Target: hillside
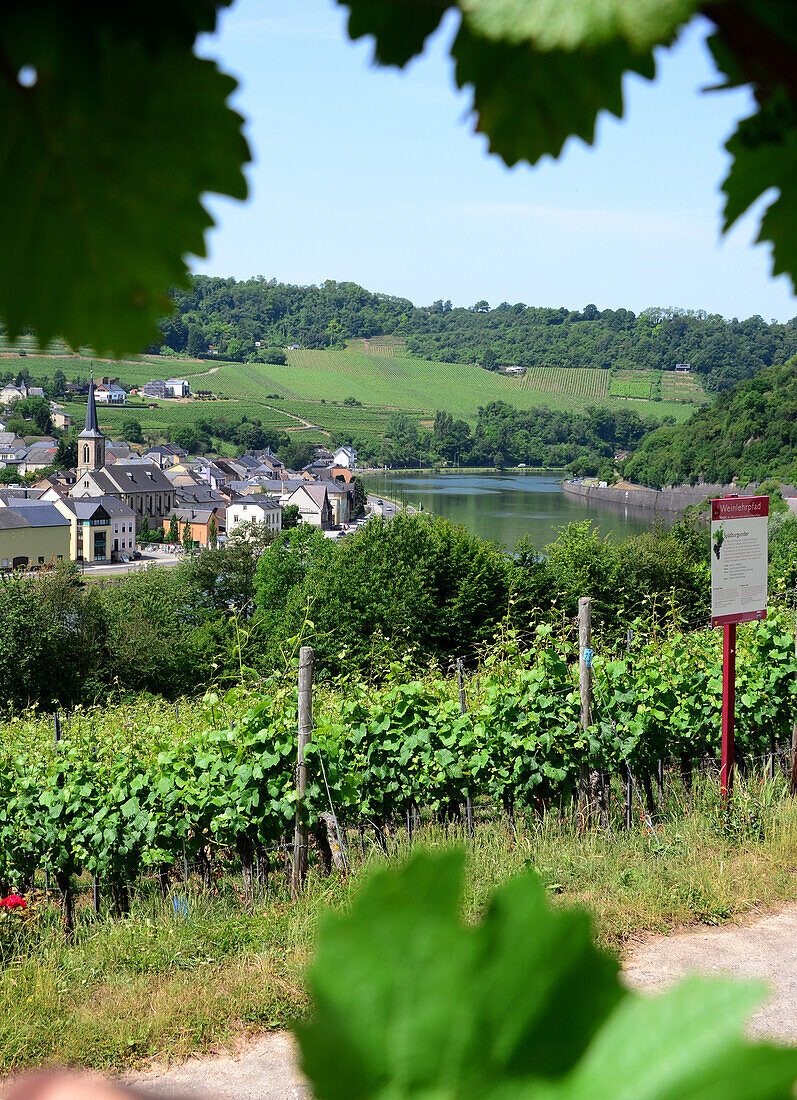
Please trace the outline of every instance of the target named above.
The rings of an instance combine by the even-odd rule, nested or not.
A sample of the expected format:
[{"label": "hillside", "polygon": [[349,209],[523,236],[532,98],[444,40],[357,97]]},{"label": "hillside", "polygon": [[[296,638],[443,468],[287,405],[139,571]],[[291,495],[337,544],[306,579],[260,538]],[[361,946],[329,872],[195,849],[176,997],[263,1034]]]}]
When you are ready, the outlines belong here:
[{"label": "hillside", "polygon": [[[190,426],[208,449],[227,450],[226,444],[240,442],[233,428],[246,418],[268,433],[287,433],[294,442],[354,443],[365,461],[393,465],[435,464],[442,460],[482,465],[496,462],[559,465],[590,457],[585,473],[603,468],[616,450],[634,446],[646,429],[666,417],[680,422],[706,397],[696,377],[672,376],[677,386],[666,390],[659,371],[635,371],[631,380],[622,371],[547,368],[516,377],[467,364],[432,363],[403,356],[398,342],[384,340],[352,343],[346,350],[287,350],[286,364],[241,363],[152,356],[136,361],[113,362],[61,355],[0,358],[0,374],[13,375],[22,369],[41,382],[61,371],[68,380],[86,380],[93,365],[94,373],[119,376],[125,388],[135,388],[153,377],[187,376],[194,391],[213,392],[212,400],[156,401],[131,395],[125,408],[100,408],[101,427],[112,436],[123,436],[132,417],[150,443],[173,439],[177,431]],[[60,401],[79,423],[84,413],[85,401]],[[480,424],[480,410],[515,410],[518,419],[509,419],[504,411],[486,418]],[[598,425],[590,408],[606,414]],[[449,418],[443,426],[435,418],[439,410]],[[275,448],[281,445],[273,434],[267,440]],[[666,391],[676,399],[661,399]]]},{"label": "hillside", "polygon": [[466,309],[441,301],[420,308],[406,299],[370,292],[353,283],[328,281],[319,286],[301,287],[258,278],[241,281],[196,275],[191,293],[173,292],[177,313],[162,323],[164,345],[179,352],[204,353],[211,345],[220,356],[242,361],[266,357],[268,346],[284,347],[294,343],[309,349],[333,348],[352,338],[377,343],[386,335],[398,338],[409,356],[437,362],[535,368],[647,370],[673,371],[678,362],[689,362],[711,392],[718,392],[754,375],[764,367],[784,362],[797,352],[797,317],[786,324],[768,324],[759,316],[740,321],[692,310],[650,308],[637,315],[625,309],[599,311],[593,304],[577,310],[502,303],[492,310],[484,300]]},{"label": "hillside", "polygon": [[719,483],[729,483],[734,476],[742,483],[778,478],[792,483],[797,475],[797,360],[795,356],[788,364],[763,370],[754,378],[719,396],[712,406],[699,410],[686,425],[660,427],[648,435],[625,465],[624,474],[631,479],[650,486],[694,482],[699,479]]}]

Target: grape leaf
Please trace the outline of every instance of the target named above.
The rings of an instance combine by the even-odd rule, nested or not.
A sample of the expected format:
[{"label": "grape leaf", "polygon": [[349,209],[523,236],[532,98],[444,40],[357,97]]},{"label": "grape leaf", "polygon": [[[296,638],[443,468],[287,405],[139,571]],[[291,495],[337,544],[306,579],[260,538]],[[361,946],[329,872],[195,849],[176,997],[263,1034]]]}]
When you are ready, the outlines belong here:
[{"label": "grape leaf", "polygon": [[437,1087],[479,1093],[503,1075],[516,1079],[559,1075],[577,1062],[599,1024],[626,994],[618,984],[616,963],[593,947],[585,914],[548,910],[541,885],[531,876],[509,882],[495,899],[478,929],[466,929],[459,921],[462,890],[462,855],[450,853],[418,856],[406,867],[377,875],[369,882],[346,917],[330,916],[322,923],[317,961],[309,976],[316,1010],[313,1022],[299,1029],[305,1069],[323,1100],[420,1093]]},{"label": "grape leaf", "polygon": [[473,85],[473,108],[477,116],[477,129],[488,135],[490,149],[510,165],[522,159],[534,163],[547,153],[557,158],[568,137],[575,135],[592,144],[597,117],[602,108],[621,118],[623,111],[622,76],[628,70],[650,79],[655,77],[655,64],[652,52],[639,53],[621,41],[575,51],[561,50],[541,51],[526,43],[490,42],[474,33],[464,20],[451,51],[456,61],[456,79],[459,86]]},{"label": "grape leaf", "polygon": [[396,0],[338,0],[339,4],[349,8],[348,29],[349,37],[354,40],[367,35],[375,36],[374,57],[380,64],[402,67],[413,57],[422,52],[426,40],[436,29],[447,9],[454,5],[452,0],[426,0],[420,3],[403,3]]},{"label": "grape leaf", "polygon": [[316,1011],[311,1021],[298,1029],[305,1069],[320,1100],[414,1097],[512,1100],[787,1100],[797,1073],[797,1051],[745,1043],[739,1035],[742,1022],[761,994],[761,988],[752,984],[692,979],[658,997],[647,998],[622,989],[616,965],[591,944],[588,919],[581,913],[549,909],[541,886],[533,876],[523,876],[500,887],[479,926],[467,928],[459,920],[462,892],[462,856],[450,853],[417,856],[405,867],[378,873],[364,888],[347,915],[328,915],[320,928],[318,954],[308,977]]},{"label": "grape leaf", "polygon": [[[240,167],[250,158],[239,116],[225,105],[236,84],[211,62],[195,57],[190,49],[197,29],[213,28],[216,5],[204,0],[191,18],[191,4],[167,1],[158,9],[149,1],[140,20],[131,21],[111,6],[38,3],[33,10],[14,4],[0,14],[4,58],[0,71],[0,206],[4,213],[4,231],[0,239],[0,311],[12,336],[31,325],[44,345],[57,333],[74,346],[90,345],[100,352],[138,351],[158,337],[157,319],[170,310],[167,287],[186,284],[185,254],[205,255],[204,232],[213,222],[199,199],[208,190],[243,199],[247,186]],[[16,78],[24,67],[32,67],[34,82],[27,87]]]},{"label": "grape leaf", "polygon": [[741,121],[725,147],[734,160],[721,188],[727,196],[724,211],[724,232],[728,231],[759,197],[772,188],[778,188],[779,194],[769,205],[762,219],[757,242],[771,242],[773,246],[773,275],[789,274],[797,290],[797,242],[794,236],[794,226],[797,222],[797,108],[786,91],[779,88],[770,95],[755,114]]},{"label": "grape leaf", "polygon": [[460,0],[460,6],[465,11],[471,30],[492,40],[501,40],[512,43],[531,42],[540,50],[574,50],[584,46],[594,47],[616,40],[625,42],[637,51],[644,52],[659,44],[669,43],[680,25],[691,18],[700,5],[695,0],[567,0]]}]

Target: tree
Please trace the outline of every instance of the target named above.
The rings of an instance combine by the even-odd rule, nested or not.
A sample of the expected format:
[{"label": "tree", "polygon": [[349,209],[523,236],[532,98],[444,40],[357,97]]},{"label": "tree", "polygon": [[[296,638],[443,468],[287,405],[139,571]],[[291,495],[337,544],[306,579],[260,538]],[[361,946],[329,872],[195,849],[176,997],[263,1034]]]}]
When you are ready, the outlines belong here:
[{"label": "tree", "polygon": [[182,546],[185,551],[193,550],[194,542],[192,535],[192,526],[191,522],[187,520],[184,524],[182,536]]},{"label": "tree", "polygon": [[353,505],[355,516],[359,517],[364,515],[367,502],[367,494],[361,478],[353,477],[352,482],[354,489]]},{"label": "tree", "polygon": [[313,444],[299,441],[290,441],[288,444],[280,448],[277,455],[289,470],[300,470],[311,462],[313,458],[314,448]]},{"label": "tree", "polygon": [[204,337],[200,328],[196,325],[190,325],[188,331],[186,350],[188,355],[194,357],[204,353],[207,349],[207,342]]},{"label": "tree", "polygon": [[123,420],[120,426],[120,431],[123,437],[127,442],[141,444],[144,440],[141,423],[137,419],[131,418]]},{"label": "tree", "polygon": [[481,359],[481,366],[485,369],[491,371],[497,369],[497,360],[498,358],[495,352],[492,348],[486,348],[482,354]]},{"label": "tree", "polygon": [[169,542],[176,545],[180,541],[178,520],[175,513],[173,513],[170,520],[169,529]]},{"label": "tree", "polygon": [[608,6],[575,2],[546,5],[529,0],[500,3],[488,0],[441,0],[433,5],[341,0],[351,11],[348,27],[351,38],[374,35],[376,61],[401,68],[422,51],[448,9],[461,12],[459,29],[450,46],[456,83],[471,90],[477,130],[488,134],[490,149],[511,166],[522,159],[534,164],[547,154],[557,157],[571,135],[593,143],[598,115],[603,110],[623,116],[622,79],[627,72],[653,79],[655,71],[654,50],[673,45],[681,28],[692,18],[706,17],[716,29],[709,43],[720,77],[710,91],[729,86],[749,85],[756,96],[757,110],[741,122],[726,146],[733,160],[723,185],[726,198],[724,232],[771,187],[779,192],[764,214],[758,239],[773,242],[773,274],[789,273],[797,286],[797,241],[790,229],[797,192],[797,79],[795,73],[797,38],[791,5],[763,0],[730,0],[722,5],[692,0],[663,5],[634,0]]},{"label": "tree", "polygon": [[282,510],[282,529],[286,531],[294,528],[298,526],[300,517],[300,511],[298,505],[285,505]]},{"label": "tree", "polygon": [[54,372],[52,382],[50,385],[50,393],[55,398],[59,398],[64,396],[66,392],[66,377],[63,371],[59,369]]},{"label": "tree", "polygon": [[208,529],[208,544],[213,551],[217,548],[218,535],[216,516],[212,516],[209,522]]},{"label": "tree", "polygon": [[70,469],[76,467],[78,458],[77,453],[77,443],[75,439],[63,434],[59,440],[54,463],[57,469],[62,470]]},{"label": "tree", "polygon": [[[30,323],[43,346],[59,332],[74,346],[90,345],[100,350],[135,351],[161,340],[157,322],[169,308],[168,286],[187,284],[186,254],[205,255],[203,235],[211,220],[200,200],[207,191],[245,198],[244,164],[250,159],[239,116],[226,105],[235,82],[193,51],[195,38],[214,29],[219,0],[192,5],[170,2],[144,9],[132,24],[115,5],[77,5],[65,21],[61,0],[33,0],[33,4],[0,6],[0,32],[5,58],[0,116],[3,150],[0,201],[6,227],[0,271],[0,311],[12,341]],[[374,36],[377,61],[402,67],[420,53],[448,10],[460,20],[450,47],[457,85],[471,90],[476,129],[488,135],[491,150],[508,164],[558,155],[571,135],[592,143],[600,111],[623,112],[622,81],[625,73],[654,77],[654,50],[669,47],[690,19],[705,18],[716,27],[710,43],[722,86],[749,86],[757,107],[726,144],[732,161],[725,182],[725,231],[763,194],[772,191],[758,239],[773,242],[773,273],[787,272],[797,282],[797,239],[791,230],[797,185],[797,81],[794,64],[797,39],[791,4],[782,0],[684,0],[662,5],[645,0],[592,4],[570,0],[554,5],[528,0],[456,0],[411,4],[403,0],[342,0],[350,10],[350,37]],[[342,336],[337,319],[307,333],[307,346],[325,346]],[[120,230],[138,243],[129,258],[117,247]],[[29,268],[31,254],[38,257],[36,279],[18,277]],[[63,280],[62,255],[73,256],[70,280]],[[196,333],[191,347],[196,354],[204,339]],[[74,193],[93,198],[75,206]]]},{"label": "tree", "polygon": [[142,518],[138,536],[139,541],[143,544],[148,543],[151,539],[151,534],[148,518],[145,514]]},{"label": "tree", "polygon": [[171,441],[178,446],[182,448],[189,454],[196,454],[199,441],[195,429],[190,425],[185,425],[178,428],[171,433]]}]

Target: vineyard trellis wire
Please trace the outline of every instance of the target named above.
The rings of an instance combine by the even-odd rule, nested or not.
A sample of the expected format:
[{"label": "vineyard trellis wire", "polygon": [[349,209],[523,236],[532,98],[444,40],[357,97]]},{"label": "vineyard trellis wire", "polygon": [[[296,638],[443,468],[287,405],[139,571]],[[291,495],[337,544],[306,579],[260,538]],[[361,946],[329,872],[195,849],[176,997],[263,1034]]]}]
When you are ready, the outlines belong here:
[{"label": "vineyard trellis wire", "polygon": [[[346,829],[372,829],[380,843],[393,827],[413,828],[420,815],[458,823],[469,796],[482,819],[572,804],[585,764],[605,780],[617,776],[626,794],[625,824],[630,825],[629,799],[638,801],[643,825],[649,829],[657,808],[653,788],[664,783],[660,761],[674,761],[684,774],[716,767],[721,681],[718,638],[709,630],[640,629],[623,643],[596,645],[592,665],[595,688],[592,719],[586,730],[580,726],[577,647],[569,621],[560,627],[542,622],[531,635],[508,635],[498,647],[484,653],[463,655],[461,668],[471,673],[464,707],[457,678],[439,674],[412,681],[398,665],[383,688],[354,681],[313,715],[313,738],[306,751],[307,783],[301,813],[315,848],[328,864],[330,838],[344,849]],[[266,860],[284,864],[298,801],[295,780],[299,704],[292,672],[269,678],[233,724],[224,713],[237,702],[209,693],[204,699],[205,726],[187,718],[182,731],[163,725],[100,733],[84,720],[58,721],[61,737],[6,736],[0,751],[0,884],[19,889],[44,869],[59,889],[70,890],[78,880],[96,883],[120,910],[130,885],[147,876],[176,883],[196,873],[207,880],[214,862],[242,869],[248,899]],[[738,722],[740,762],[766,763],[769,775],[790,758],[797,672],[791,591],[780,595],[769,619],[740,631]],[[336,825],[324,822],[330,808]]]}]

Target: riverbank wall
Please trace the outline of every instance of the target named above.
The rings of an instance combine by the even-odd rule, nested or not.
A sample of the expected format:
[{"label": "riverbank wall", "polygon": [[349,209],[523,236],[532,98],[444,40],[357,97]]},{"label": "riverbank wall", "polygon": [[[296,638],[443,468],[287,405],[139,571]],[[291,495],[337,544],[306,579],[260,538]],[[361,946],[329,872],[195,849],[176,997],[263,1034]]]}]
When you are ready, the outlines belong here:
[{"label": "riverbank wall", "polygon": [[688,507],[709,498],[723,496],[739,491],[737,487],[730,485],[713,485],[681,486],[660,490],[638,487],[615,486],[609,487],[602,487],[575,481],[563,481],[563,490],[568,495],[577,497],[589,503],[611,504],[617,506],[627,506],[644,509],[654,513],[680,514]]},{"label": "riverbank wall", "polygon": [[[577,481],[563,481],[563,489],[565,493],[589,502],[644,509],[651,512],[671,515],[683,513],[689,506],[699,504],[707,499],[729,495],[753,495],[759,486],[756,482],[742,488],[734,484],[706,484],[677,486],[659,490],[623,484],[609,487],[602,487]],[[784,497],[794,497],[797,493],[794,487],[783,485],[782,490]]]}]

